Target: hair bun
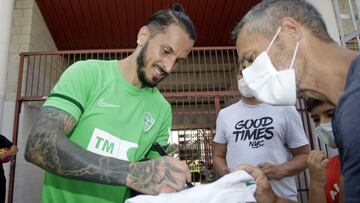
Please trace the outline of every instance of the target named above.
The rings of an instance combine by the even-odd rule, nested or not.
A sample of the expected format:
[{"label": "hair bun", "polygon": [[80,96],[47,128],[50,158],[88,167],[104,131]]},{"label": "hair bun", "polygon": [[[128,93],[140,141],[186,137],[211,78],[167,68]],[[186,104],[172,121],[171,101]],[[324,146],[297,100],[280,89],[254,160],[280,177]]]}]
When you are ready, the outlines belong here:
[{"label": "hair bun", "polygon": [[180,12],[184,13],[184,9],[183,8],[180,4],[176,3],[174,4],[173,5],[171,10],[178,12]]}]

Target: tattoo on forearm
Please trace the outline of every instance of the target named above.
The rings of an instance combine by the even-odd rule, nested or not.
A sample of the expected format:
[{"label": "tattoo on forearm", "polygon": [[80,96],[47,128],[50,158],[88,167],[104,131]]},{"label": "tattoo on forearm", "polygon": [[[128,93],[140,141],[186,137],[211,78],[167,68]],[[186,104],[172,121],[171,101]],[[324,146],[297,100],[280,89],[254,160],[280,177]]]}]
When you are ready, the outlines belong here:
[{"label": "tattoo on forearm", "polygon": [[98,155],[87,151],[69,140],[67,136],[73,129],[75,125],[75,120],[70,114],[58,109],[50,107],[43,107],[37,120],[30,133],[25,150],[25,156],[26,160],[50,172],[63,176],[84,180],[99,182],[108,184],[123,185],[126,183],[126,178],[129,172],[129,162]]},{"label": "tattoo on forearm", "polygon": [[[147,191],[151,194],[158,194],[158,188],[154,187],[154,185],[162,185],[165,180],[170,182],[175,185],[177,182],[173,174],[183,174],[183,171],[169,163],[166,159],[155,159],[150,162],[144,162],[130,165],[130,170],[128,178],[130,183],[136,188]],[[158,167],[165,165],[166,168],[164,172],[165,174],[164,176],[160,175],[159,171],[162,170]]]}]

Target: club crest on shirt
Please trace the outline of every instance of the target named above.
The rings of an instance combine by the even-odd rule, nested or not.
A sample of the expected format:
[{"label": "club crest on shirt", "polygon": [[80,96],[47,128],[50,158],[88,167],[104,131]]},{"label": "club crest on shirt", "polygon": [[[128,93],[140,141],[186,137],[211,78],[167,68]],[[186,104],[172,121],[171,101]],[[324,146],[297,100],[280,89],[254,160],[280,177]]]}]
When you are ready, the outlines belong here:
[{"label": "club crest on shirt", "polygon": [[152,116],[149,112],[145,112],[144,117],[144,130],[145,132],[149,131],[152,127],[154,125],[155,121]]}]

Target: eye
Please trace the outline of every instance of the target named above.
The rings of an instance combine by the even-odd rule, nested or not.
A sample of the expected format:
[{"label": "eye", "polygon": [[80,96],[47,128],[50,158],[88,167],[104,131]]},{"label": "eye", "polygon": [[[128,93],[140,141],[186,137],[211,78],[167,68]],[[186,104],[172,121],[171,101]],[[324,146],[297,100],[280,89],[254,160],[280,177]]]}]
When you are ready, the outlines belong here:
[{"label": "eye", "polygon": [[176,59],[176,64],[179,64],[183,62],[185,60],[181,59]]},{"label": "eye", "polygon": [[170,50],[166,48],[163,48],[163,52],[167,55],[170,54]]},{"label": "eye", "polygon": [[239,69],[241,70],[239,70],[241,73],[242,70],[250,66],[253,62],[253,60],[251,59],[245,59],[241,61]]},{"label": "eye", "polygon": [[316,117],[312,116],[313,121],[315,125],[315,127],[319,126],[320,122],[320,118],[318,117]]},{"label": "eye", "polygon": [[245,61],[244,62],[244,66],[242,67],[246,68],[249,67],[252,63],[252,61],[251,60],[247,60]]},{"label": "eye", "polygon": [[333,116],[333,111],[332,111],[328,113],[327,116],[328,118],[332,118]]}]

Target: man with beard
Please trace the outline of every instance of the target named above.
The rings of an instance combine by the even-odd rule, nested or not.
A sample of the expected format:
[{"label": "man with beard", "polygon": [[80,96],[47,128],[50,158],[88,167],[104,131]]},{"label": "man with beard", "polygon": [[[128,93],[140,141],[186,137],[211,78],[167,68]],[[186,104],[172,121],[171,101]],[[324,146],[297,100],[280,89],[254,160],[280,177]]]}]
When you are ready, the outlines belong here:
[{"label": "man with beard", "polygon": [[255,97],[264,102],[276,105],[294,105],[296,100],[296,89],[302,94],[331,104],[336,107],[332,123],[336,144],[338,148],[341,165],[341,172],[344,178],[344,202],[360,202],[360,155],[358,151],[360,144],[360,81],[360,62],[359,53],[341,47],[332,40],[327,32],[325,24],[320,14],[311,4],[304,0],[264,0],[250,10],[236,27],[233,33],[236,39],[236,45],[240,60],[244,80],[251,90]]},{"label": "man with beard", "polygon": [[[158,154],[150,150],[153,143],[157,142],[161,145],[166,145],[171,127],[172,120],[171,107],[155,86],[174,70],[176,64],[184,60],[192,49],[196,36],[195,28],[192,22],[179,5],[175,5],[172,9],[157,11],[138,32],[136,49],[131,55],[120,61],[115,60],[111,61],[90,60],[77,62],[67,69],[63,74],[41,109],[40,114],[30,133],[27,143],[25,154],[26,160],[46,170],[41,202],[65,202],[70,203],[95,202],[99,203],[118,202],[124,202],[129,195],[129,188],[147,194],[157,194],[161,192],[172,192],[182,190],[186,181],[191,181],[190,172],[186,164],[170,157],[155,158]],[[148,161],[137,162],[145,158],[154,158]]]}]

